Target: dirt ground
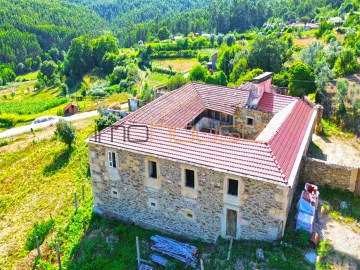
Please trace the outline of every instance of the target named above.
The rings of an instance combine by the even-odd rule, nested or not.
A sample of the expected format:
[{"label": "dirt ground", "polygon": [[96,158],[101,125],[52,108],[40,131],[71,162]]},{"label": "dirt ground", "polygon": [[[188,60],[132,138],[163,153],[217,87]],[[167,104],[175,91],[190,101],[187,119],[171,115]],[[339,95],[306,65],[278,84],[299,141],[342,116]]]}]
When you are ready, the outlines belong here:
[{"label": "dirt ground", "polygon": [[[338,270],[347,269],[359,269],[360,263],[360,224],[356,223],[347,223],[334,220],[330,215],[326,214],[323,216],[318,213],[317,217],[317,221],[315,227],[315,231],[319,233],[320,240],[328,240],[333,250],[329,259],[334,269],[340,269]],[[320,199],[320,205],[322,203]]]},{"label": "dirt ground", "polygon": [[352,138],[347,138],[344,136],[339,136],[321,137],[314,134],[313,137],[313,142],[321,149],[324,159],[332,163],[336,163],[349,166],[360,167],[360,139]]}]

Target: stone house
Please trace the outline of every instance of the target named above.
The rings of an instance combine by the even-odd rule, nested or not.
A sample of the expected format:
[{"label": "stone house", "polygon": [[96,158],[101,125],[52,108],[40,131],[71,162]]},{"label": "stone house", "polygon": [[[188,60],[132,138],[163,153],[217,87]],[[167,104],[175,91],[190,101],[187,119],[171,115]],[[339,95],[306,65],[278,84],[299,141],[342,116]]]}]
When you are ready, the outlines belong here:
[{"label": "stone house", "polygon": [[88,139],[94,201],[94,211],[98,214],[169,233],[214,242],[220,236],[247,239],[275,240],[283,235],[290,207],[297,184],[301,161],[307,150],[316,121],[316,111],[301,100],[296,98],[274,94],[271,90],[271,74],[264,74],[247,89],[239,89],[196,83],[189,83],[178,89],[164,95],[122,119],[113,126],[102,131]]}]

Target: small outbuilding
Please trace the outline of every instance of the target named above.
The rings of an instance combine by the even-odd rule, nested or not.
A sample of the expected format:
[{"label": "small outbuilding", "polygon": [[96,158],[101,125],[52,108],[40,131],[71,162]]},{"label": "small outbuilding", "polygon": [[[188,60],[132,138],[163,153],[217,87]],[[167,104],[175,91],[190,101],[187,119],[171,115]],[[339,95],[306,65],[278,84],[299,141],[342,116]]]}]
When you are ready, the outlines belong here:
[{"label": "small outbuilding", "polygon": [[72,102],[68,104],[63,110],[65,116],[69,116],[75,114],[79,111],[78,105],[76,103]]}]

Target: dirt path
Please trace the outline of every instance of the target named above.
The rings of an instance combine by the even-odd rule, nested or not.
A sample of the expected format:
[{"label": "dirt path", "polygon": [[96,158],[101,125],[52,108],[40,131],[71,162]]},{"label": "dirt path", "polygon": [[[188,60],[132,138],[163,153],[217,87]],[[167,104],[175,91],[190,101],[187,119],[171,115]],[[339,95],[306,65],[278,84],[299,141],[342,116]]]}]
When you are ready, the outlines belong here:
[{"label": "dirt path", "polygon": [[315,227],[315,231],[318,232],[321,240],[327,240],[332,248],[331,256],[328,256],[327,261],[330,262],[333,268],[332,269],[342,270],[357,269],[356,265],[360,266],[360,225],[356,223],[347,223],[339,221],[334,220],[329,214],[322,216],[319,213]]},{"label": "dirt path", "polygon": [[326,158],[326,160],[332,163],[336,163],[345,165],[350,166],[360,167],[360,140],[355,138],[347,138],[344,136],[339,136],[321,137],[314,134],[313,137],[313,141],[322,151]]}]

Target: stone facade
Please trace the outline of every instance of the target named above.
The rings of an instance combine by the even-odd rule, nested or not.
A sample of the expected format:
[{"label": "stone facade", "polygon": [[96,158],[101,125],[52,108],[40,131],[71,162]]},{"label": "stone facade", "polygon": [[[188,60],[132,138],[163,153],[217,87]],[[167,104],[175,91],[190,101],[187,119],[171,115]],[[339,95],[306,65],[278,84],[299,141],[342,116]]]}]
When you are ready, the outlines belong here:
[{"label": "stone facade", "polygon": [[[172,234],[176,234],[192,238],[197,238],[209,242],[215,242],[219,235],[227,238],[227,210],[236,211],[236,238],[249,239],[255,239],[271,241],[282,237],[292,196],[293,190],[288,187],[253,179],[231,175],[209,169],[143,155],[89,143],[90,165],[91,171],[95,210],[105,216],[112,217],[127,222],[131,222],[146,228],[150,228]],[[195,189],[187,188],[184,183],[184,169],[191,169],[195,171]],[[228,178],[238,180],[238,196],[227,195]],[[157,165],[157,179],[148,178],[147,168],[150,161],[155,161]],[[108,151],[115,152],[117,168],[111,168],[108,164]]]},{"label": "stone facade", "polygon": [[[265,112],[244,108],[238,108],[234,116],[234,123],[237,130],[241,133],[241,137],[245,139],[255,139],[259,133],[263,130],[273,117],[273,114],[269,112]],[[253,118],[252,125],[247,125],[247,118]]]},{"label": "stone facade", "polygon": [[325,161],[307,157],[303,159],[301,174],[301,179],[304,181],[313,183],[317,185],[323,185],[327,184],[334,188],[347,189],[351,191],[355,191],[356,184],[359,168],[351,167],[335,164],[330,163]]}]

